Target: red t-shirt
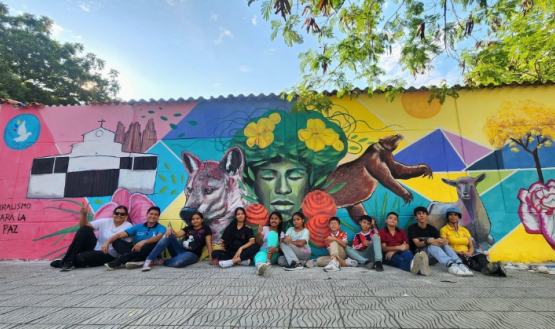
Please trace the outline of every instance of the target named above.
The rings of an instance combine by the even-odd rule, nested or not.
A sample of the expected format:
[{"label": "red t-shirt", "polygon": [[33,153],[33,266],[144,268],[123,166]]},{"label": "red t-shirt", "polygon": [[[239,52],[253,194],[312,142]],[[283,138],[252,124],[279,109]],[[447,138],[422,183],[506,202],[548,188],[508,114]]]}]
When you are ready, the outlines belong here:
[{"label": "red t-shirt", "polygon": [[386,226],[385,228],[384,228],[378,232],[381,242],[381,243],[385,243],[386,247],[392,247],[399,246],[403,244],[403,242],[409,243],[408,239],[405,233],[402,229],[396,228],[395,229],[396,232],[394,236],[390,233]]},{"label": "red t-shirt", "polygon": [[330,232],[325,241],[326,248],[330,249],[329,248],[330,246],[328,241],[327,238],[329,237],[333,237],[344,242],[347,242],[347,233],[340,230],[335,234],[335,235]]}]

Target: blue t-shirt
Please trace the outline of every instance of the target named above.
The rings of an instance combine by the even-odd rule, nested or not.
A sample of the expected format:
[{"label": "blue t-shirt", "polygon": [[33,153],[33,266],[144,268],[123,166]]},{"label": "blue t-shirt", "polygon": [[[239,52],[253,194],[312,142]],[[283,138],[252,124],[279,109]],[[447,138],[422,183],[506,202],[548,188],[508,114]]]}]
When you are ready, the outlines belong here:
[{"label": "blue t-shirt", "polygon": [[124,231],[131,237],[134,237],[134,242],[135,244],[141,241],[149,239],[158,235],[159,234],[164,234],[166,231],[166,227],[158,223],[153,227],[148,227],[146,222],[142,224],[138,224]]}]

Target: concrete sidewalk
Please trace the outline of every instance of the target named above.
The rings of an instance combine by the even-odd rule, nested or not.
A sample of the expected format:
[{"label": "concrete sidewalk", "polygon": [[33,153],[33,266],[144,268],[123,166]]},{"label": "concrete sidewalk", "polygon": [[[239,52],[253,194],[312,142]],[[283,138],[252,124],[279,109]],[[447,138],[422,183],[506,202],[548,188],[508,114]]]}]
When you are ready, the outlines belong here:
[{"label": "concrete sidewalk", "polygon": [[379,273],[361,268],[346,268],[339,272],[325,273],[321,267],[288,273],[278,266],[272,266],[263,277],[257,277],[254,266],[223,269],[203,262],[181,270],[156,266],[151,272],[142,272],[138,269],[109,271],[105,268],[78,269],[64,273],[49,267],[49,262],[41,261],[28,262],[0,261],[0,328],[139,328],[143,326],[157,327],[210,328],[495,328],[555,328],[555,276],[508,269],[508,278],[489,277],[476,273],[474,277],[462,278],[449,275],[439,264],[432,267],[432,277],[420,277],[385,265],[385,272]]}]

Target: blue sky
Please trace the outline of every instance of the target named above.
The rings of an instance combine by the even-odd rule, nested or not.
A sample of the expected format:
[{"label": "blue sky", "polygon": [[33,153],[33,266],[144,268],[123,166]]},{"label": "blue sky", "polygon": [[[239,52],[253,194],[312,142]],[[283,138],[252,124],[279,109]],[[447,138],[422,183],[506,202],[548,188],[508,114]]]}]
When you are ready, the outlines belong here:
[{"label": "blue sky", "polygon": [[[309,37],[305,37],[305,43],[291,48],[286,46],[279,37],[274,41],[270,40],[270,23],[263,20],[260,14],[260,1],[249,8],[245,0],[37,0],[0,0],[8,5],[12,15],[24,12],[46,16],[55,21],[54,39],[64,42],[78,42],[84,44],[86,52],[92,52],[106,61],[108,67],[120,71],[121,99],[128,100],[190,97],[269,93],[279,93],[297,82],[300,75],[298,53],[318,45]],[[432,71],[415,79],[407,72],[402,72],[396,62],[401,48],[395,48],[392,56],[383,57],[382,62],[388,77],[403,75],[411,86],[438,84],[445,78],[449,84],[456,83],[459,76],[455,61],[440,58]]]}]

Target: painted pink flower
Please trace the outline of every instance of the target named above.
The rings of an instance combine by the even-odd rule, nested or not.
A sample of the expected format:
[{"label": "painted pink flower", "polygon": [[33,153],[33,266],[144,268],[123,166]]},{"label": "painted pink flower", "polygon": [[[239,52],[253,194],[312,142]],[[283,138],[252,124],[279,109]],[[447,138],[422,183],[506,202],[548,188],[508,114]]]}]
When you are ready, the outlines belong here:
[{"label": "painted pink flower", "polygon": [[531,234],[542,234],[555,251],[555,180],[550,180],[545,184],[539,182],[533,183],[528,190],[520,189],[518,197],[521,203],[518,210],[519,216],[527,232]]},{"label": "painted pink flower", "polygon": [[138,224],[146,222],[146,213],[149,208],[156,205],[144,194],[136,193],[131,194],[127,189],[121,188],[115,191],[110,202],[102,206],[95,214],[93,221],[102,218],[113,217],[113,212],[117,206],[126,206],[129,211],[129,219],[134,224]]}]

